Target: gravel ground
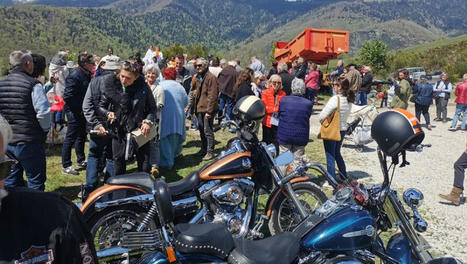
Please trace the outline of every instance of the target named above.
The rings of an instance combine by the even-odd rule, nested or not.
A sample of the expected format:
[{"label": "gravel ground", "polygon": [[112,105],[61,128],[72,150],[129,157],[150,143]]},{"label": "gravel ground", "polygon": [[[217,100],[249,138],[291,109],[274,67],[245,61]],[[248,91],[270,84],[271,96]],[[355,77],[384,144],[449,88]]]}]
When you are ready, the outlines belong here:
[{"label": "gravel ground", "polygon": [[[420,153],[407,153],[407,159],[411,164],[403,168],[397,167],[393,178],[392,187],[401,193],[408,188],[417,188],[423,192],[425,199],[419,210],[429,224],[428,229],[423,235],[432,246],[436,255],[450,255],[467,262],[467,203],[456,206],[443,203],[438,196],[439,193],[449,193],[452,186],[454,174],[453,165],[466,147],[467,132],[459,130],[453,132],[447,130],[452,122],[445,123],[432,121],[433,127],[431,131],[424,128],[425,135],[424,144],[432,144],[431,148],[426,148]],[[368,144],[363,151],[355,148],[352,141],[345,139],[342,150],[349,175],[359,178],[366,183],[381,183],[383,179],[377,156],[375,141]],[[310,132],[316,135],[320,127],[312,124],[317,124],[318,115],[314,114],[311,119],[312,128]],[[448,104],[448,116],[452,117],[455,110],[455,104]],[[435,107],[433,104],[430,108],[430,118],[435,117]],[[414,106],[411,102],[408,111],[415,113]],[[421,124],[425,124],[423,116]]]}]

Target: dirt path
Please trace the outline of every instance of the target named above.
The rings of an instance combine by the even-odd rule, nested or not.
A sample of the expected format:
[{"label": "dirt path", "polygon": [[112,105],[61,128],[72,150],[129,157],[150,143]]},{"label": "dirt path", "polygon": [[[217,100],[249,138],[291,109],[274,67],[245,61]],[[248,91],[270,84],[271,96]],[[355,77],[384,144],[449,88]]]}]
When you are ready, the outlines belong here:
[{"label": "dirt path", "polygon": [[[451,190],[454,174],[453,165],[466,147],[467,132],[459,130],[452,132],[447,130],[451,123],[431,122],[434,126],[431,131],[424,129],[426,135],[423,144],[432,144],[432,148],[425,148],[422,153],[408,153],[407,158],[411,165],[401,168],[396,168],[392,185],[393,188],[401,192],[409,188],[415,187],[423,192],[425,199],[419,210],[428,222],[428,230],[423,234],[433,247],[435,252],[445,255],[451,255],[467,262],[467,203],[456,206],[444,204],[438,196],[439,193],[447,193]],[[375,142],[370,143],[363,152],[355,149],[352,141],[345,140],[342,151],[349,175],[360,178],[365,182],[372,183],[382,183],[382,174],[379,166]],[[318,134],[318,115],[313,115],[311,119],[312,124],[311,133]],[[455,110],[455,105],[451,103],[448,107],[448,116],[452,117]],[[430,118],[435,117],[435,108],[433,104],[430,108]],[[411,103],[408,110],[414,113],[414,105]],[[425,124],[423,116],[421,124]]]}]

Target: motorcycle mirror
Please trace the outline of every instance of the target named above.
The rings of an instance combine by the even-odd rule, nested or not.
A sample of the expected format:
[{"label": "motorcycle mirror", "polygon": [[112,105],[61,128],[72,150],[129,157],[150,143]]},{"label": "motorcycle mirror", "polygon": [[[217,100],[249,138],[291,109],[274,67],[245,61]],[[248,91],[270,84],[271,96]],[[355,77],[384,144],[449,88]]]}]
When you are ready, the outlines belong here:
[{"label": "motorcycle mirror", "polygon": [[275,161],[277,167],[278,166],[284,166],[289,164],[294,161],[294,156],[292,152],[288,151],[284,152],[277,157]]}]

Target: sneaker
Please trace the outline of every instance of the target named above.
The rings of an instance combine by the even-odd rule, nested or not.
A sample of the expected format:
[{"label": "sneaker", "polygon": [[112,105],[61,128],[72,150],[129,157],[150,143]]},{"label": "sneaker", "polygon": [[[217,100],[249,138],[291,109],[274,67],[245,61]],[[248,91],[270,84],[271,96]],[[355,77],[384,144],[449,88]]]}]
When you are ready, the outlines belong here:
[{"label": "sneaker", "polygon": [[77,167],[80,169],[85,169],[87,166],[87,161],[86,160],[82,162],[77,164]]},{"label": "sneaker", "polygon": [[427,127],[428,130],[431,130],[432,129],[432,125],[430,124],[428,124]]},{"label": "sneaker", "polygon": [[73,166],[70,166],[66,168],[62,168],[62,173],[66,174],[75,175],[79,175],[79,172],[74,169]]},{"label": "sneaker", "polygon": [[447,129],[450,131],[456,131],[456,128],[452,126],[451,126]]},{"label": "sneaker", "polygon": [[157,167],[152,167],[152,168],[150,172],[150,173],[154,178],[158,178],[159,176],[159,168]]},{"label": "sneaker", "polygon": [[206,150],[201,149],[201,150],[196,153],[195,152],[195,156],[202,156],[206,155]]},{"label": "sneaker", "polygon": [[432,120],[437,121],[441,121],[443,119],[439,118],[435,118]]},{"label": "sneaker", "polygon": [[203,158],[203,159],[201,160],[206,161],[210,160],[214,158],[214,154],[210,152],[208,152]]}]

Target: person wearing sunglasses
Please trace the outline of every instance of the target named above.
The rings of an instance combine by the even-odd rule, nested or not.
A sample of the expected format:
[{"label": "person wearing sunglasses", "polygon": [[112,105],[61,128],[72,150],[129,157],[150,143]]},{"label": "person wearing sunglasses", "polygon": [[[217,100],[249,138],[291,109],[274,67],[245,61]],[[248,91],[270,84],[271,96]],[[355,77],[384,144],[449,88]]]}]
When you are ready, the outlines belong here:
[{"label": "person wearing sunglasses", "polygon": [[199,128],[201,140],[201,149],[196,155],[204,155],[203,160],[209,160],[214,158],[214,149],[215,145],[213,125],[214,117],[218,110],[219,106],[218,102],[219,96],[218,80],[213,74],[208,71],[207,60],[203,58],[198,58],[195,64],[195,68],[197,72],[193,77],[193,96],[194,98],[191,102],[194,108],[199,124]]},{"label": "person wearing sunglasses", "polygon": [[55,193],[42,192],[25,188],[5,189],[3,180],[10,170],[15,161],[8,158],[5,154],[8,143],[13,139],[13,133],[7,121],[0,114],[0,247],[0,263],[98,263],[93,241],[89,231],[78,208],[70,201]]},{"label": "person wearing sunglasses", "polygon": [[[156,105],[154,97],[143,76],[139,74],[138,66],[126,60],[121,67],[119,73],[113,78],[109,78],[106,83],[106,88],[102,97],[98,112],[107,117],[108,125],[110,131],[113,135],[112,146],[114,165],[114,176],[126,173],[126,163],[135,153],[138,166],[138,171],[150,172],[151,167],[150,162],[150,143],[151,138],[150,134],[155,135],[151,129],[155,129],[154,125],[156,110]],[[132,134],[141,134],[150,140],[139,146]]]},{"label": "person wearing sunglasses", "polygon": [[268,88],[263,91],[261,99],[265,105],[266,109],[266,113],[264,117],[262,122],[263,136],[263,141],[267,144],[274,144],[277,151],[279,148],[279,144],[277,140],[277,132],[279,121],[279,116],[278,116],[280,101],[286,94],[282,89],[282,81],[280,76],[274,73],[270,78],[268,82]]}]

